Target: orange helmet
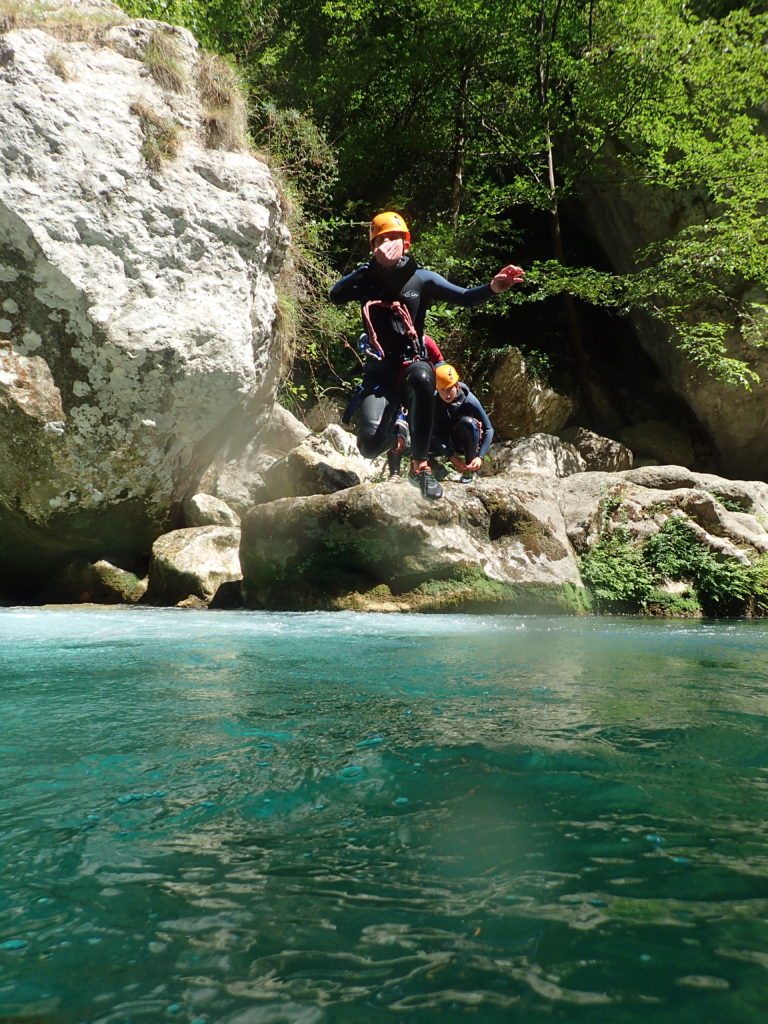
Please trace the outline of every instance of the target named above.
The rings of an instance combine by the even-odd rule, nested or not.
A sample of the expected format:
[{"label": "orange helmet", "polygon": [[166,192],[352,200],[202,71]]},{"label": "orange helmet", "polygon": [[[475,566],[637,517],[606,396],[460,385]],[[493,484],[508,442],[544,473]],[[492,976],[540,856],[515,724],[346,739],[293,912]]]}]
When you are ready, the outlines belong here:
[{"label": "orange helmet", "polygon": [[406,241],[410,242],[410,233],[407,224],[401,215],[393,211],[386,211],[376,215],[370,223],[370,229],[369,240],[372,245],[375,238],[385,233],[396,232],[402,234]]},{"label": "orange helmet", "polygon": [[436,389],[443,390],[451,387],[455,385],[459,382],[459,374],[452,365],[446,363],[436,367],[435,371]]}]

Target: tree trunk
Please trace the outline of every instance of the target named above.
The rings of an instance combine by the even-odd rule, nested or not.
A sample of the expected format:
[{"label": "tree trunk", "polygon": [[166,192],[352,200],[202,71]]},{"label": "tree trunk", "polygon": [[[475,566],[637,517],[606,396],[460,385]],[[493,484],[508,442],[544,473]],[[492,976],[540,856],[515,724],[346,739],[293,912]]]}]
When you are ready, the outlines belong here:
[{"label": "tree trunk", "polygon": [[[542,53],[537,67],[539,101],[546,123],[547,180],[551,204],[549,210],[553,255],[559,263],[566,265],[557,198],[554,151],[547,113],[547,105],[549,89],[549,64],[548,47],[544,46],[546,38],[551,43],[556,34],[561,5],[559,0],[555,6],[549,27],[547,28],[546,8],[543,2],[540,8],[538,25],[539,39],[542,45]],[[574,357],[577,383],[584,412],[591,421],[597,421],[597,416],[589,376],[589,361],[583,342],[580,320],[573,296],[566,293],[563,298],[570,342]]]},{"label": "tree trunk", "polygon": [[456,120],[452,169],[452,179],[449,218],[453,230],[457,230],[462,195],[465,161],[467,100],[470,75],[470,67],[465,64],[463,68],[459,86],[459,103]]}]

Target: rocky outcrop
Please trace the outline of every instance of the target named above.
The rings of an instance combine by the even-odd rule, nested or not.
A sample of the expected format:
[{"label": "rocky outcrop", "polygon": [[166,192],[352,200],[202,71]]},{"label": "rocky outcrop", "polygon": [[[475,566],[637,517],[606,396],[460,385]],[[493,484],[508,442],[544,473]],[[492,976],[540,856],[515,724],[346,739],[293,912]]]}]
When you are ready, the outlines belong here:
[{"label": "rocky outcrop", "polygon": [[[761,379],[747,390],[735,385],[724,384],[699,371],[673,343],[668,328],[642,313],[632,316],[637,340],[654,362],[670,389],[688,405],[714,445],[717,464],[733,474],[759,479],[765,476],[768,462],[768,354],[766,350],[766,322],[756,326],[751,339],[741,335],[740,316],[749,322],[752,303],[766,304],[765,293],[748,293],[734,296],[729,308],[701,308],[701,318],[726,324],[728,355],[746,361]],[[636,181],[611,187],[585,185],[585,217],[591,231],[613,270],[624,275],[638,270],[637,255],[653,243],[678,233],[686,224],[699,223],[717,213],[698,195],[656,191]],[[681,431],[670,445],[669,424],[649,421],[622,435],[624,443],[636,450],[639,442],[652,450],[648,453],[662,461],[676,456],[689,465],[693,456],[690,440]]]},{"label": "rocky outcrop", "polygon": [[598,543],[606,530],[620,529],[638,541],[643,541],[658,532],[669,516],[680,513],[699,528],[702,541],[710,547],[746,563],[754,554],[768,551],[768,536],[764,524],[768,522],[768,485],[760,482],[732,481],[708,474],[694,474],[681,466],[650,467],[615,473],[586,473],[562,480],[560,491],[567,535],[576,552],[583,555]]},{"label": "rocky outcrop", "polygon": [[605,471],[614,472],[632,468],[633,462],[633,452],[619,442],[602,436],[582,427],[570,427],[559,434],[560,438],[575,448],[582,459],[586,470],[591,471]]},{"label": "rocky outcrop", "polygon": [[279,500],[253,508],[244,519],[241,552],[245,605],[254,608],[376,607],[430,609],[442,607],[529,606],[562,610],[578,607],[581,586],[577,562],[566,534],[553,483],[537,475],[521,473],[512,478],[481,479],[474,485],[446,484],[444,498],[428,504],[407,482],[359,485],[333,494]]},{"label": "rocky outcrop", "polygon": [[[209,122],[198,87],[202,61],[193,37],[185,31],[142,20],[132,22],[109,3],[72,4],[65,35],[37,4],[34,28],[25,26],[23,3],[15,27],[0,36],[0,467],[0,575],[38,577],[72,553],[130,559],[173,522],[173,511],[244,417],[271,400],[279,355],[275,338],[276,278],[286,253],[287,239],[278,191],[265,164],[249,152],[207,148]],[[159,76],[146,55],[159,38],[171,53],[175,78]]]},{"label": "rocky outcrop", "polygon": [[[365,610],[542,610],[580,613],[591,605],[581,574],[583,562],[615,537],[619,547],[610,548],[616,566],[633,575],[632,558],[642,567],[642,548],[673,521],[683,524],[699,552],[711,553],[715,573],[735,563],[750,571],[768,551],[768,485],[693,473],[682,466],[646,467],[615,472],[587,471],[574,447],[546,434],[501,446],[472,486],[446,481],[444,498],[428,503],[405,482],[367,483],[324,494],[279,499],[253,507],[243,518],[240,552],[243,599],[247,607],[280,609],[349,608]],[[694,595],[696,580],[685,577],[686,566],[648,573],[648,590],[688,593],[687,615],[707,601]],[[606,438],[604,448],[615,457],[623,457]],[[720,608],[708,606],[708,614],[720,614]],[[736,596],[743,606],[747,592]],[[602,447],[591,437],[592,449]]]},{"label": "rocky outcrop", "polygon": [[573,399],[555,391],[529,372],[521,352],[513,346],[495,365],[489,377],[488,403],[498,440],[512,440],[528,436],[534,433],[557,434],[566,423],[576,407]]}]

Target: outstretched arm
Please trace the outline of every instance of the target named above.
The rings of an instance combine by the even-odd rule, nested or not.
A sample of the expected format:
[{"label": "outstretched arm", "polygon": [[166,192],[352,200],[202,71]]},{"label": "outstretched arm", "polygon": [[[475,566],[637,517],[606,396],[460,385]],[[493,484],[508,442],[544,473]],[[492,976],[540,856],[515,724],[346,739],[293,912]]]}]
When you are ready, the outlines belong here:
[{"label": "outstretched arm", "polygon": [[468,306],[476,306],[488,300],[492,295],[501,293],[524,279],[525,275],[522,269],[514,265],[509,265],[497,273],[489,284],[471,288],[465,288],[451,283],[435,272],[428,272],[429,284],[429,296],[430,302],[438,302],[442,301],[457,305]]}]

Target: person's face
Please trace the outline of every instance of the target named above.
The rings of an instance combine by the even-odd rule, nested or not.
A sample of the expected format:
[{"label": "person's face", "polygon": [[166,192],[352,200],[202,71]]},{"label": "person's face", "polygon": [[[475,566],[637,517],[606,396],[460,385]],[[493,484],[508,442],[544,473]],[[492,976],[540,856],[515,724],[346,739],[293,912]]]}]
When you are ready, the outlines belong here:
[{"label": "person's face", "polygon": [[394,267],[410,248],[410,242],[405,239],[404,235],[398,232],[388,232],[375,237],[371,243],[374,258],[378,264],[384,267]]},{"label": "person's face", "polygon": [[458,396],[459,390],[459,385],[457,384],[442,389],[438,389],[438,394],[444,402],[449,403],[453,401]]}]

